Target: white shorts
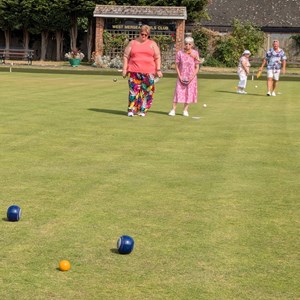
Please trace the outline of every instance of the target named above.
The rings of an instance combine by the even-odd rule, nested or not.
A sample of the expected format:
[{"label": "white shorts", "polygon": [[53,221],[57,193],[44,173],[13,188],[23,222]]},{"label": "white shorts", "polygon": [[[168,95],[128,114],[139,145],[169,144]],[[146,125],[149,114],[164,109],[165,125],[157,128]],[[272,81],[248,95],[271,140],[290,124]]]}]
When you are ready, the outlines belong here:
[{"label": "white shorts", "polygon": [[272,70],[267,70],[267,77],[270,78],[275,79],[273,80],[277,81],[279,80],[280,70],[276,70],[270,69]]},{"label": "white shorts", "polygon": [[246,88],[247,80],[247,75],[243,74],[239,74],[240,82],[239,80],[238,87],[245,89],[243,88]]}]

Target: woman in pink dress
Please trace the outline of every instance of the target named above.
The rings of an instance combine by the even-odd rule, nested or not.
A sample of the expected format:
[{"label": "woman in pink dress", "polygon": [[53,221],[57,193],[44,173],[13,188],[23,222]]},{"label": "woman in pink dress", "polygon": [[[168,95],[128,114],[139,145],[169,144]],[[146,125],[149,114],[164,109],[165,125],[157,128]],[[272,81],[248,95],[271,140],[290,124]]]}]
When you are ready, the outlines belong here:
[{"label": "woman in pink dress", "polygon": [[184,103],[183,112],[183,116],[187,117],[189,116],[188,109],[190,103],[197,103],[197,74],[199,70],[200,59],[199,58],[199,53],[193,48],[194,44],[194,40],[191,36],[184,39],[184,50],[177,51],[176,58],[176,69],[178,76],[175,89],[172,109],[169,113],[169,116],[176,116],[176,111],[177,103]]}]

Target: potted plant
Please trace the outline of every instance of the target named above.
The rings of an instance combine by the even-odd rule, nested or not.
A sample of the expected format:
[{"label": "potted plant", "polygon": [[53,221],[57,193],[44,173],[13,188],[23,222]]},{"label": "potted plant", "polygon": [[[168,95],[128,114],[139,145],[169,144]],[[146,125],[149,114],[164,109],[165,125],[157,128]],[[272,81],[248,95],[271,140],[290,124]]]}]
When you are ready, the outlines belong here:
[{"label": "potted plant", "polygon": [[71,66],[74,67],[78,67],[76,66],[80,65],[81,60],[83,59],[85,55],[79,50],[77,49],[75,49],[65,54],[65,58],[67,58],[68,59]]}]

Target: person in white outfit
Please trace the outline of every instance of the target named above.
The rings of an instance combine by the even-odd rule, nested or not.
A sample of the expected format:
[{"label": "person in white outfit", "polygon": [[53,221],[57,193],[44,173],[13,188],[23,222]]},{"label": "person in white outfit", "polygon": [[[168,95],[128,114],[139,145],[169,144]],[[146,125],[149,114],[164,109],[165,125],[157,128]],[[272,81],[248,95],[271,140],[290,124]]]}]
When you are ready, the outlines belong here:
[{"label": "person in white outfit", "polygon": [[249,58],[251,54],[252,53],[248,50],[245,50],[240,58],[237,71],[239,77],[239,81],[237,89],[237,93],[242,94],[247,94],[247,92],[245,90],[247,83],[247,76],[249,75],[250,69],[251,64],[250,66]]}]

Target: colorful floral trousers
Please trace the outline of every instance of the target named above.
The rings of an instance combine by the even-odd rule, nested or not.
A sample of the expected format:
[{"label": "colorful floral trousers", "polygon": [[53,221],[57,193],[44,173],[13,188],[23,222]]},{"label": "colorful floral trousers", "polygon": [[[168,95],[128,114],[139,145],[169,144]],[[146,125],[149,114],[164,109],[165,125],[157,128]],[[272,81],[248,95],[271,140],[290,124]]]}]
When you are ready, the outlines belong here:
[{"label": "colorful floral trousers", "polygon": [[128,112],[132,112],[135,114],[139,112],[146,113],[151,107],[153,101],[153,97],[155,89],[154,82],[154,74],[146,74],[134,72],[130,72],[128,81],[129,89]]}]

